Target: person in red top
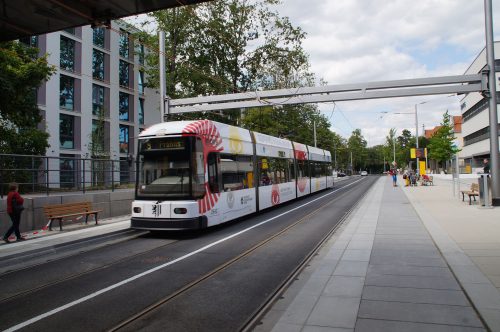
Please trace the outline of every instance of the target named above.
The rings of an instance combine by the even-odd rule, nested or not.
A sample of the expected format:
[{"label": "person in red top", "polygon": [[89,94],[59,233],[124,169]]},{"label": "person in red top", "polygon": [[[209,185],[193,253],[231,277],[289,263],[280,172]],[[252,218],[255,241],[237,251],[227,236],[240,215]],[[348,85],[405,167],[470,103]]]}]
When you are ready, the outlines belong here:
[{"label": "person in red top", "polygon": [[[23,204],[24,200],[18,192],[18,187],[17,183],[9,183],[9,192],[7,198],[7,212],[12,220],[12,225],[3,237],[3,240],[9,244],[9,238],[12,233],[16,233],[17,241],[24,241],[25,239],[21,237],[19,228],[22,209]],[[14,202],[15,199],[15,204],[13,204]]]}]

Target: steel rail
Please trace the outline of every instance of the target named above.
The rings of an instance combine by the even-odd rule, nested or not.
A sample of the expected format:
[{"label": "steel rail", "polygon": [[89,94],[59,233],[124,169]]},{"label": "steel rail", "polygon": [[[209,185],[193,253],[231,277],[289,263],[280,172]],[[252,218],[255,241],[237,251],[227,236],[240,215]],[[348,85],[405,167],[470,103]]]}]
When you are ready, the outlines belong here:
[{"label": "steel rail", "polygon": [[[258,309],[256,311],[248,321],[243,324],[239,331],[244,332],[250,332],[258,325],[277,300],[281,298],[283,294],[309,264],[323,246],[331,237],[344,223],[351,214],[358,206],[361,201],[366,195],[368,191],[365,191],[359,198],[354,205],[349,208],[349,209],[339,221],[321,240],[296,268],[270,296],[266,302]],[[330,205],[328,204],[324,206]]]},{"label": "steel rail", "polygon": [[[19,292],[7,297],[0,299],[0,304],[7,301],[37,292],[38,291],[67,281],[72,280],[85,275],[108,268],[121,263],[134,259],[158,249],[170,246],[180,241],[178,240],[160,246],[129,256],[123,258],[101,266],[84,271],[62,278],[25,290]],[[76,253],[65,256],[52,260],[37,264],[32,265],[27,267],[15,270],[11,270],[0,275],[0,277],[16,272],[39,266],[50,262],[50,263],[58,261],[64,259],[76,256],[89,251],[94,250],[99,248],[94,248],[87,250],[79,251]],[[127,241],[131,238],[129,237],[123,241]],[[139,234],[138,236],[134,236],[134,238],[142,235],[144,234]]]},{"label": "steel rail", "polygon": [[[276,233],[261,241],[250,248],[222,264],[221,264],[197,279],[185,285],[177,290],[145,308],[139,312],[131,316],[106,331],[112,332],[117,331],[129,325],[137,320],[161,307],[161,306],[178,297],[221,272],[225,270],[234,264],[247,257],[258,249],[265,245],[292,228],[309,219],[324,208],[332,204],[341,198],[341,194],[312,211],[295,222]],[[337,225],[343,221],[346,215],[344,215]],[[328,234],[330,235],[336,229],[332,229]],[[269,299],[264,302],[269,304]],[[285,280],[289,280],[290,276],[288,276]],[[256,312],[262,312],[259,308]],[[356,206],[359,200],[353,205]],[[278,289],[282,289],[282,284]],[[311,256],[310,252],[307,257]],[[255,317],[254,313],[251,317]],[[302,266],[303,262],[299,265]]]}]

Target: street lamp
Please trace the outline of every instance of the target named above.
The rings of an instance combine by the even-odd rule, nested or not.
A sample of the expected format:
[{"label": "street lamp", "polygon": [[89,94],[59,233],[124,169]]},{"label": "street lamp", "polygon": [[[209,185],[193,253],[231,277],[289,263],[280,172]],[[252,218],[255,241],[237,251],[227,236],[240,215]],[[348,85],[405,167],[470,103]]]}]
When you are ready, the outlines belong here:
[{"label": "street lamp", "polygon": [[415,104],[415,113],[416,131],[416,161],[417,165],[416,167],[418,176],[419,174],[420,176],[420,167],[418,151],[419,147],[419,143],[418,126],[418,117],[417,106],[426,103],[426,101],[425,101],[417,104]]},{"label": "street lamp", "polygon": [[[418,153],[419,146],[418,137],[419,139],[418,128],[418,108],[417,110],[418,105],[424,104],[428,102],[426,101],[415,104],[415,112],[414,110],[415,120],[416,130],[415,134],[416,138],[416,172],[418,176],[420,173],[420,169]],[[407,112],[396,112],[392,114],[411,114],[413,113]]]},{"label": "street lamp", "polygon": [[396,154],[395,151],[395,143],[396,139],[394,135],[393,140],[393,165],[395,165]]}]

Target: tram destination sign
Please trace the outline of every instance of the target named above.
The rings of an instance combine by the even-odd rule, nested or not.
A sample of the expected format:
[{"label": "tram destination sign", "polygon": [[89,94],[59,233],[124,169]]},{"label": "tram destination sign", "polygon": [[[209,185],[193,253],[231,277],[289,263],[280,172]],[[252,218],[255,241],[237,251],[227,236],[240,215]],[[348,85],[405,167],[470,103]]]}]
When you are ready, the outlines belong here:
[{"label": "tram destination sign", "polygon": [[163,150],[184,150],[186,146],[186,142],[184,138],[156,138],[154,139],[150,139],[145,141],[142,145],[142,151]]}]

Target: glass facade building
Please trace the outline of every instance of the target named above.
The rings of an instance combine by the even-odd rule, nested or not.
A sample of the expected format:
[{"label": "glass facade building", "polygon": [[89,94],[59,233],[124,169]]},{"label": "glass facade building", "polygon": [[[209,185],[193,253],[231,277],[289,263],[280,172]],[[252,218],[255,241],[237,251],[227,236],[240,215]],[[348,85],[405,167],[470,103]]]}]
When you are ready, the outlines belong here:
[{"label": "glass facade building", "polygon": [[[42,110],[43,120],[41,124],[50,134],[49,141],[50,147],[47,151],[48,156],[60,157],[61,178],[53,181],[70,185],[75,182],[74,171],[78,166],[76,161],[80,158],[110,159],[118,161],[115,165],[119,168],[115,177],[118,182],[135,166],[131,162],[137,149],[136,136],[147,126],[160,122],[159,105],[159,97],[158,92],[144,87],[147,80],[143,73],[144,57],[147,51],[142,45],[130,38],[131,34],[139,31],[120,21],[111,21],[111,28],[84,26],[20,40],[25,44],[38,47],[41,55],[48,54],[49,64],[56,64],[57,72],[38,89],[36,96],[39,108]],[[122,159],[128,162],[121,163]]]}]

